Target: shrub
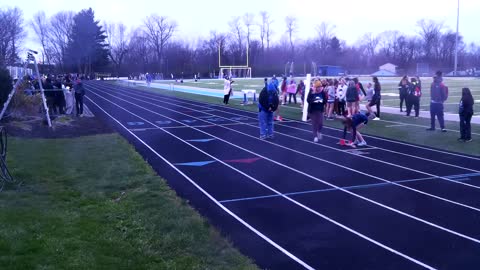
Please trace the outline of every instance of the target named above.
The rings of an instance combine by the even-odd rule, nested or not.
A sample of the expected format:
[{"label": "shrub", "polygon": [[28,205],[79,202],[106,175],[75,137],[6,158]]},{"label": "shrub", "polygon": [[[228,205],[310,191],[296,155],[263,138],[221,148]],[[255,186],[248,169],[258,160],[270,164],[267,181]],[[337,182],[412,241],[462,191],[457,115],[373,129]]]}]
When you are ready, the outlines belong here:
[{"label": "shrub", "polygon": [[4,102],[7,100],[8,96],[12,89],[12,79],[9,74],[9,73],[6,69],[0,68],[0,107],[3,107]]}]

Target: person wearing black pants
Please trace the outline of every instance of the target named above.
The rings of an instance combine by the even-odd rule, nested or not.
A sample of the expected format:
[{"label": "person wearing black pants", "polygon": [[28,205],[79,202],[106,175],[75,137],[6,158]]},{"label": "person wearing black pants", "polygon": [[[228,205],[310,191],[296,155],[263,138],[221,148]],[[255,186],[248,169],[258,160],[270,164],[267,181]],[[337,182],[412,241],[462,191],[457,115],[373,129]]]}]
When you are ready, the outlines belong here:
[{"label": "person wearing black pants", "polygon": [[224,81],[224,98],[223,103],[226,105],[228,105],[229,99],[232,91],[231,84],[233,83],[228,76],[225,76]]},{"label": "person wearing black pants", "polygon": [[375,118],[372,119],[375,120],[380,120],[380,114],[381,94],[381,86],[379,82],[378,77],[374,77],[372,78],[374,85],[374,94],[369,105],[371,107],[374,105],[376,105],[376,111]]},{"label": "person wearing black pants", "polygon": [[471,120],[474,112],[473,111],[474,100],[469,88],[462,88],[462,97],[460,101],[459,108],[460,125],[460,129],[461,137],[457,140],[464,142],[468,142],[472,141],[471,134]]},{"label": "person wearing black pants", "polygon": [[409,86],[408,77],[406,76],[404,76],[400,82],[398,86],[399,91],[400,103],[400,112],[403,112],[403,103],[405,102],[406,107],[408,107],[408,102],[407,98]]},{"label": "person wearing black pants", "polygon": [[76,83],[74,86],[75,95],[76,107],[76,115],[82,117],[83,117],[83,98],[85,94],[85,89],[82,82],[79,80],[78,79]]},{"label": "person wearing black pants", "polygon": [[444,119],[444,108],[443,103],[447,100],[448,96],[448,88],[444,85],[441,71],[438,71],[435,76],[432,84],[431,85],[431,94],[430,92],[431,100],[430,107],[431,123],[431,127],[426,130],[431,131],[435,131],[435,116],[437,117],[441,128],[441,132],[448,132],[445,128]]},{"label": "person wearing black pants", "polygon": [[420,99],[421,94],[421,90],[416,78],[411,78],[411,81],[409,90],[408,94],[407,111],[407,116],[410,116],[412,108],[413,107],[415,111],[415,117],[419,117]]}]

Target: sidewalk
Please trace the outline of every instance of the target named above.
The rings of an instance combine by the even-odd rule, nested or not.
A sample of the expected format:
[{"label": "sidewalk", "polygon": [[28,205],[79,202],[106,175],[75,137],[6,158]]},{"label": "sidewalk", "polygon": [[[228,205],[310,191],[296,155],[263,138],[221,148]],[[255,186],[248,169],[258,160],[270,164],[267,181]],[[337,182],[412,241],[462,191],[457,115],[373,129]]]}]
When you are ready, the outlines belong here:
[{"label": "sidewalk", "polygon": [[[400,112],[399,108],[387,107],[381,106],[380,111],[381,109],[381,113],[395,114],[398,115],[406,115],[405,110],[404,112]],[[448,113],[444,113],[444,117],[445,121],[454,121],[459,122],[459,115],[457,114]],[[424,111],[420,110],[419,117],[424,118],[430,118],[430,112],[428,111]],[[472,117],[471,123],[478,124],[480,124],[480,115],[476,115]],[[364,105],[362,103],[361,108],[364,110],[366,110]],[[372,108],[375,113],[376,108]],[[413,110],[411,115],[415,115],[414,114]]]},{"label": "sidewalk", "polygon": [[[152,82],[150,87],[162,89],[166,90],[179,91],[194,94],[216,97],[223,98],[223,90],[213,89],[194,87],[182,85],[181,86],[173,84],[158,83]],[[400,112],[398,108],[381,106],[381,113],[384,113],[400,115],[405,115],[405,112]],[[454,121],[458,122],[459,118],[458,114],[445,113],[443,118],[447,121]],[[147,83],[145,81],[123,80],[128,84],[139,85],[143,86],[147,86]],[[243,93],[240,91],[235,91],[231,98],[238,99],[243,99]],[[419,117],[424,118],[430,118],[430,112],[421,110],[419,116]],[[471,123],[476,124],[480,124],[480,115],[476,115],[472,117]],[[361,109],[366,110],[364,104],[361,104]],[[375,111],[375,107],[373,110]]]}]

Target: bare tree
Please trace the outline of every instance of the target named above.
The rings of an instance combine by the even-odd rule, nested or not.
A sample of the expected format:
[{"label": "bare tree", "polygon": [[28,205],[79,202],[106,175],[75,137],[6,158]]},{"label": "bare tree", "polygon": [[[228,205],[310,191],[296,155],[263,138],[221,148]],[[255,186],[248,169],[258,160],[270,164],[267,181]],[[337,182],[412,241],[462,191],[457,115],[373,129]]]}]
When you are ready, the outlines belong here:
[{"label": "bare tree", "polygon": [[[253,30],[252,26],[254,25],[254,15],[251,13],[246,13],[245,15],[244,13],[243,20],[245,25],[246,31],[247,46],[247,50],[249,50],[250,50],[251,44],[251,35]],[[248,55],[249,51],[247,53]]]},{"label": "bare tree", "polygon": [[297,21],[295,17],[291,16],[287,16],[285,19],[286,27],[286,33],[288,34],[291,52],[291,58],[295,57],[294,56],[294,47],[293,36],[294,34],[297,30]]},{"label": "bare tree", "polygon": [[429,60],[438,59],[440,52],[439,53],[441,34],[441,30],[444,28],[443,23],[440,23],[430,20],[427,21],[423,19],[419,21],[418,20],[417,25],[420,29],[419,33],[423,41],[425,57]]},{"label": "bare tree", "polygon": [[177,28],[176,22],[170,20],[164,16],[160,16],[153,14],[144,20],[144,25],[146,29],[146,33],[149,38],[149,41],[156,53],[157,60],[160,64],[161,70],[163,67],[164,48],[168,42],[173,36]]},{"label": "bare tree", "polygon": [[19,60],[18,54],[20,50],[20,45],[22,40],[26,37],[26,33],[23,27],[23,14],[21,10],[15,7],[3,10],[0,10],[0,67],[9,64],[13,64]]},{"label": "bare tree", "polygon": [[128,47],[126,32],[126,26],[122,23],[105,23],[104,27],[107,37],[108,46],[109,50],[109,56],[115,66],[116,73],[119,73],[123,63]]},{"label": "bare tree", "polygon": [[361,37],[359,42],[361,45],[362,49],[363,49],[367,59],[367,66],[370,67],[372,63],[372,59],[374,58],[375,54],[376,51],[380,41],[379,37],[375,36],[371,33],[366,33]]},{"label": "bare tree", "polygon": [[321,24],[316,26],[316,30],[318,37],[318,42],[321,52],[326,53],[328,49],[329,44],[331,40],[335,35],[333,30],[337,27],[334,25],[330,25],[330,24],[326,22],[322,22]]},{"label": "bare tree", "polygon": [[42,62],[45,63],[45,60],[50,67],[50,50],[49,33],[50,25],[44,11],[38,11],[33,17],[33,19],[30,24],[34,31],[38,41],[42,47]]},{"label": "bare tree", "polygon": [[260,13],[261,17],[260,32],[261,43],[262,51],[264,51],[265,45],[265,40],[267,49],[268,50],[270,49],[270,45],[272,34],[273,36],[273,31],[271,28],[273,21],[270,17],[270,14],[266,11],[261,11]]},{"label": "bare tree", "polygon": [[50,55],[51,59],[59,65],[60,70],[64,71],[66,51],[68,43],[71,38],[71,34],[74,22],[73,18],[75,14],[71,11],[62,11],[57,13],[50,18],[50,29],[48,38],[50,39],[51,47],[51,51]]},{"label": "bare tree", "polygon": [[244,30],[241,23],[241,18],[239,17],[234,17],[229,23],[231,34],[234,41],[232,45],[233,45],[234,50],[236,51],[234,60],[239,60],[243,59],[243,49],[244,47],[243,42],[244,34]]}]

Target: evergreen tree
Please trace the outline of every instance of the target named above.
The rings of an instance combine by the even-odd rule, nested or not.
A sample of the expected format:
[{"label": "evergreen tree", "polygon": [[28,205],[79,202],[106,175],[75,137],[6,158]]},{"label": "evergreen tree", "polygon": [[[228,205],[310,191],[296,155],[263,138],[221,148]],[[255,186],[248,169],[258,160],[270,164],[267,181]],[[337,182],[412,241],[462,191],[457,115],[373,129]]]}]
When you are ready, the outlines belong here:
[{"label": "evergreen tree", "polygon": [[67,51],[67,59],[72,68],[78,70],[78,73],[86,74],[90,74],[94,71],[99,71],[108,65],[108,46],[105,41],[106,37],[105,32],[99,24],[99,21],[95,21],[94,16],[94,11],[90,8],[87,10],[83,10],[74,16],[74,23],[72,29],[71,37],[68,44]]}]

